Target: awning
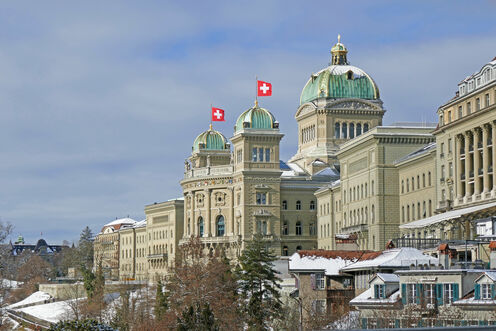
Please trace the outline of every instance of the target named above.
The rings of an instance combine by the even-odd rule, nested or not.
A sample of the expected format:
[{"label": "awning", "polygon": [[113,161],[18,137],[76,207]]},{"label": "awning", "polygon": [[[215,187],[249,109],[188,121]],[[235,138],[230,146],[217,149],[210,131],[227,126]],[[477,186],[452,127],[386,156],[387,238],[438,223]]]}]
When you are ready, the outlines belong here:
[{"label": "awning", "polygon": [[425,227],[441,222],[450,220],[454,220],[470,214],[477,213],[496,206],[496,202],[464,208],[462,209],[452,210],[426,218],[411,222],[406,224],[400,225],[400,229],[406,229],[421,228]]}]

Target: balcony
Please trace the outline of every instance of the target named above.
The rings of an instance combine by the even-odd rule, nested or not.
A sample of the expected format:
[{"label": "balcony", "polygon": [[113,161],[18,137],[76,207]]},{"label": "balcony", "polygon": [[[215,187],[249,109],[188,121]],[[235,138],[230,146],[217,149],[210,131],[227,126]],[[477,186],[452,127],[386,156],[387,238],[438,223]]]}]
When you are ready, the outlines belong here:
[{"label": "balcony", "polygon": [[355,233],[364,232],[368,231],[368,225],[366,224],[361,224],[357,225],[353,225],[346,227],[342,228],[341,233],[344,234],[348,234]]},{"label": "balcony", "polygon": [[151,254],[147,255],[147,259],[150,260],[165,260],[165,262],[168,258],[168,254],[166,253],[162,253],[158,254]]},{"label": "balcony", "polygon": [[233,173],[233,166],[231,165],[223,165],[221,166],[215,166],[199,168],[194,168],[189,170],[184,173],[184,178],[186,179],[190,178],[203,177],[221,175],[229,175]]}]

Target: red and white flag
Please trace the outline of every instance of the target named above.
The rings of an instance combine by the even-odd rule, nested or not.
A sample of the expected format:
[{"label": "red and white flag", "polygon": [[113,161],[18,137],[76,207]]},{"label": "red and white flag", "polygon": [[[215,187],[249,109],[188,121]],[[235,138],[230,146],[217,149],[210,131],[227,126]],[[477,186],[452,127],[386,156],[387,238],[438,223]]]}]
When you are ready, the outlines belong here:
[{"label": "red and white flag", "polygon": [[267,82],[257,80],[257,95],[260,96],[271,96],[272,94],[272,84]]},{"label": "red and white flag", "polygon": [[212,107],[212,121],[225,121],[224,116],[224,110],[219,108]]}]

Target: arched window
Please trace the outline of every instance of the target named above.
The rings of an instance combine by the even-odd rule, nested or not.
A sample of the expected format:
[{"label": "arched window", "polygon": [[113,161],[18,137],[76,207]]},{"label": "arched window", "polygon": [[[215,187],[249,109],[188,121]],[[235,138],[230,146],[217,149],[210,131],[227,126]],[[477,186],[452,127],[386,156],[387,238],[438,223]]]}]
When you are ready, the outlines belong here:
[{"label": "arched window", "polygon": [[301,210],[301,201],[299,200],[297,201],[296,202],[296,210]]},{"label": "arched window", "polygon": [[282,208],[283,210],[287,210],[287,202],[288,201],[284,200],[282,202]]},{"label": "arched window", "polygon": [[200,216],[198,220],[198,233],[200,237],[203,237],[204,233],[204,222],[202,217]]},{"label": "arched window", "polygon": [[355,136],[355,127],[354,123],[350,123],[349,128],[349,135],[350,139],[354,138]]},{"label": "arched window", "polygon": [[371,220],[373,224],[375,221],[375,207],[373,204],[371,207]]},{"label": "arched window", "polygon": [[402,222],[405,222],[405,209],[403,205],[402,208]]},{"label": "arched window", "polygon": [[289,234],[288,221],[283,221],[282,234],[283,235],[287,235]]},{"label": "arched window", "polygon": [[310,201],[310,210],[315,210],[315,201],[311,200],[313,201]]},{"label": "arched window", "polygon": [[342,126],[342,138],[345,139],[347,138],[347,132],[348,134],[347,130],[348,129],[347,127],[347,123],[342,123],[341,128]]},{"label": "arched window", "polygon": [[428,185],[431,186],[431,173],[429,170],[428,175]]},{"label": "arched window", "polygon": [[423,186],[425,189],[426,183],[425,173],[422,174],[423,182]]},{"label": "arched window", "polygon": [[401,193],[404,193],[404,180],[402,180],[401,183]]},{"label": "arched window", "polygon": [[366,205],[365,210],[365,216],[364,214],[365,218],[365,221],[367,224],[368,220],[368,208]]},{"label": "arched window", "polygon": [[224,217],[221,215],[220,214],[217,218],[216,225],[216,232],[217,236],[224,236],[225,230],[225,226]]},{"label": "arched window", "polygon": [[295,227],[296,235],[302,235],[302,228],[301,223],[302,222],[298,221],[296,223],[296,229]]},{"label": "arched window", "polygon": [[362,127],[361,123],[357,123],[356,126],[356,136],[358,136],[362,134]]},{"label": "arched window", "polygon": [[374,182],[372,179],[371,186],[371,195],[374,195],[375,193],[375,189]]},{"label": "arched window", "polygon": [[411,206],[407,205],[407,214],[406,212],[407,217],[407,221],[410,221],[410,207]]},{"label": "arched window", "polygon": [[367,197],[368,193],[368,185],[369,184],[365,183],[365,199]]},{"label": "arched window", "polygon": [[339,139],[340,137],[340,123],[338,122],[336,123],[335,124],[335,138]]},{"label": "arched window", "polygon": [[288,250],[288,246],[283,246],[283,256],[288,256],[289,254]]},{"label": "arched window", "polygon": [[364,133],[368,131],[369,129],[369,124],[368,123],[364,123],[363,127],[363,131]]}]

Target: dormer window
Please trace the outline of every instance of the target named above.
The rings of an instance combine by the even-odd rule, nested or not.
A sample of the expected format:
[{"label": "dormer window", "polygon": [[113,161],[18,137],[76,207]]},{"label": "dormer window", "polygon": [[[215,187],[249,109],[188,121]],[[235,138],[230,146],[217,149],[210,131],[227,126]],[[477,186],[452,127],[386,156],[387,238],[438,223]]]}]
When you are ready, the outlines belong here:
[{"label": "dormer window", "polygon": [[386,285],[384,284],[375,284],[374,287],[374,298],[377,299],[382,299],[386,298]]},{"label": "dormer window", "polygon": [[349,80],[353,80],[353,73],[351,70],[347,72],[347,79]]}]

